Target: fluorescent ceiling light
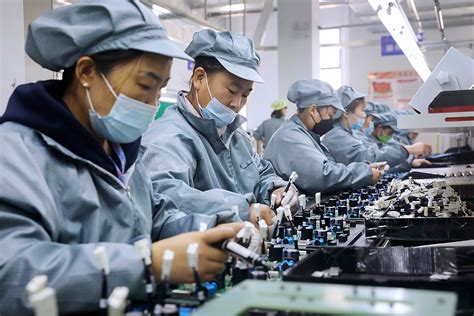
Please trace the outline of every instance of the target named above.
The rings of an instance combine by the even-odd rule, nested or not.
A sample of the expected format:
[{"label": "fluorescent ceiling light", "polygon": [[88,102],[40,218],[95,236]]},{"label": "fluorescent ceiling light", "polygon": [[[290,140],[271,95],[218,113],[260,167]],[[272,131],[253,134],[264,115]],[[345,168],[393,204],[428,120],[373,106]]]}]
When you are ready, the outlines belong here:
[{"label": "fluorescent ceiling light", "polygon": [[64,5],[71,5],[72,3],[66,0],[56,0],[56,2]]},{"label": "fluorescent ceiling light", "polygon": [[222,12],[226,12],[230,11],[234,12],[235,11],[243,11],[245,9],[245,5],[243,3],[239,3],[239,4],[226,5],[222,7]]},{"label": "fluorescent ceiling light", "polygon": [[152,10],[154,13],[154,14],[158,16],[167,15],[171,14],[171,11],[167,9],[162,7],[155,4],[152,5]]},{"label": "fluorescent ceiling light", "polygon": [[382,22],[404,54],[408,59],[411,65],[422,79],[424,81],[428,78],[431,72],[417,42],[416,36],[403,11],[397,1],[383,0],[368,0],[369,3],[376,12]]}]

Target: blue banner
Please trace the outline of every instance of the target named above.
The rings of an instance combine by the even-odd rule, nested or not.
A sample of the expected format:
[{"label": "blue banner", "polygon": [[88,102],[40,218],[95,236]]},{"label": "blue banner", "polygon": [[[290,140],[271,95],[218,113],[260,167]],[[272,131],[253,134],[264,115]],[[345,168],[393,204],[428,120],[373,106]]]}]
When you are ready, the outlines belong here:
[{"label": "blue banner", "polygon": [[389,36],[382,36],[381,39],[381,55],[384,56],[403,55],[403,53],[395,41],[392,36],[388,35]]}]

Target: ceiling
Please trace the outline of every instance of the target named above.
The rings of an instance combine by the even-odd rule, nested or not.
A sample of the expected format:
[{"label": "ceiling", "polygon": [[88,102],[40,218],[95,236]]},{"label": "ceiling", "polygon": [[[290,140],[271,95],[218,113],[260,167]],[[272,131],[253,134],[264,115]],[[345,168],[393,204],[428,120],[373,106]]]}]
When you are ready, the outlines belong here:
[{"label": "ceiling", "polygon": [[[273,1],[273,11],[278,11],[278,0],[177,0],[172,1],[160,0],[140,0],[151,7],[154,3],[160,7],[160,17],[163,21],[180,19],[183,25],[213,27],[219,30],[227,29],[229,25],[229,16],[242,16],[244,12],[256,20],[263,11],[265,1],[269,9]],[[350,10],[350,23],[342,24],[334,20],[332,24],[320,25],[321,29],[337,27],[366,27],[371,33],[385,33],[386,30],[367,0],[320,0],[320,9]],[[442,10],[445,30],[448,35],[445,40],[450,42],[449,33],[450,29],[462,26],[472,26],[471,34],[462,34],[470,46],[474,41],[474,0],[438,0]],[[436,31],[438,27],[433,0],[399,0],[415,32],[422,31]],[[60,4],[66,2],[75,2],[75,0],[52,0]],[[417,15],[410,5],[410,1],[414,3]],[[441,32],[438,40],[441,42]]]}]

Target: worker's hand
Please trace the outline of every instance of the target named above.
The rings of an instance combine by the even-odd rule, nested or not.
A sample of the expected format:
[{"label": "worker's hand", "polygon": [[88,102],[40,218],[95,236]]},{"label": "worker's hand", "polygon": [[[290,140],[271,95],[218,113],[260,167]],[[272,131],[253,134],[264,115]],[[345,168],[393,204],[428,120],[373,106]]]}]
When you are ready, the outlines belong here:
[{"label": "worker's hand", "polygon": [[383,161],[385,162],[378,162],[372,163],[371,162],[370,167],[374,169],[384,170],[387,165],[387,162]]},{"label": "worker's hand", "polygon": [[275,206],[276,208],[280,206],[289,205],[291,209],[296,208],[298,208],[298,192],[297,188],[293,185],[291,185],[284,198],[283,195],[285,188],[283,187],[276,189],[271,193],[276,195]]},{"label": "worker's hand", "polygon": [[384,172],[376,168],[372,168],[372,183],[375,184],[380,180],[384,173]]},{"label": "worker's hand", "polygon": [[405,147],[409,153],[410,155],[419,156],[426,156],[430,154],[431,154],[432,150],[431,146],[422,142],[418,142],[412,145],[406,145]]},{"label": "worker's hand", "polygon": [[231,228],[237,232],[239,232],[245,226],[245,222],[234,222],[230,223],[226,223],[218,225],[217,227],[227,227]]},{"label": "worker's hand", "polygon": [[259,213],[259,219],[264,219],[267,225],[271,225],[273,223],[272,219],[275,215],[275,214],[271,208],[264,204],[254,203],[250,205],[250,222],[255,225],[257,225],[258,220],[255,215],[258,215],[256,209],[258,205]]},{"label": "worker's hand", "polygon": [[417,168],[423,165],[431,165],[431,162],[425,159],[414,159],[411,164],[413,168]]},{"label": "worker's hand", "polygon": [[235,225],[227,224],[216,227],[203,232],[192,232],[182,234],[156,242],[152,244],[152,267],[154,275],[158,282],[161,278],[161,273],[163,254],[167,248],[175,253],[172,265],[169,282],[174,284],[181,283],[193,283],[194,279],[192,271],[188,265],[187,254],[187,247],[192,243],[198,243],[199,247],[198,270],[200,277],[205,281],[212,280],[216,274],[224,270],[228,255],[225,251],[215,248],[212,244],[228,239],[233,239],[242,226],[243,228],[243,223],[235,223]]}]

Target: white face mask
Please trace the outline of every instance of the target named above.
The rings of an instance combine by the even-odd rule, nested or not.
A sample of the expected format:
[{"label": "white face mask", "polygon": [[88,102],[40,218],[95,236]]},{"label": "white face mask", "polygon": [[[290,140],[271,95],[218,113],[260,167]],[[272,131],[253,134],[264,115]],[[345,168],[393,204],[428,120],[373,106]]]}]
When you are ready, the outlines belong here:
[{"label": "white face mask", "polygon": [[87,87],[85,87],[87,97],[89,104],[89,115],[92,128],[98,136],[115,143],[129,143],[138,139],[148,128],[152,122],[160,106],[155,107],[128,97],[123,94],[117,95],[108,81],[105,76],[101,73],[103,79],[111,93],[113,94],[116,100],[109,114],[105,116],[100,116],[94,109],[89,91]]},{"label": "white face mask", "polygon": [[361,117],[352,112],[348,112],[349,116],[353,117],[352,118],[348,118],[350,124],[350,128],[354,130],[362,130],[365,122],[365,117]]},{"label": "white face mask", "polygon": [[216,127],[222,128],[232,123],[237,115],[237,113],[227,107],[218,101],[217,98],[213,97],[208,84],[207,74],[205,72],[205,77],[206,81],[207,89],[211,98],[211,100],[204,109],[199,102],[198,95],[196,92],[196,100],[202,114],[203,118],[209,119],[213,119],[216,123]]}]

